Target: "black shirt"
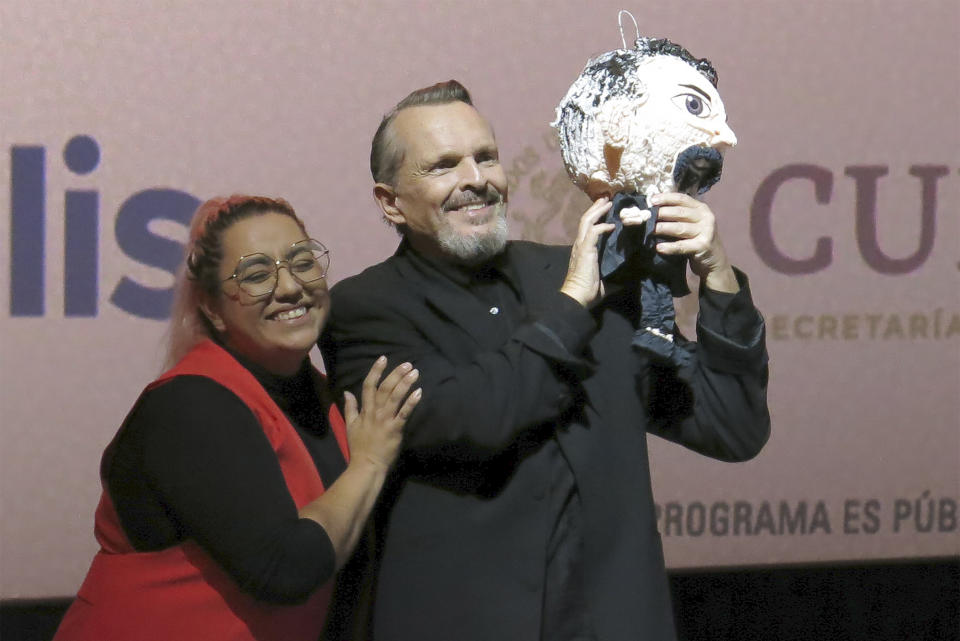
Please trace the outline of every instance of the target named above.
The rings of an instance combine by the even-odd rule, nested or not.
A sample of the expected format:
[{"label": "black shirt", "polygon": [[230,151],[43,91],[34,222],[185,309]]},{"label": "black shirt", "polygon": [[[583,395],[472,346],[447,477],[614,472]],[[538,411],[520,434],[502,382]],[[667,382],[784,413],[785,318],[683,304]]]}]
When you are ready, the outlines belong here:
[{"label": "black shirt", "polygon": [[[549,503],[550,533],[547,543],[541,630],[541,639],[593,639],[586,606],[588,599],[584,597],[582,511],[573,473],[554,434],[543,446],[550,466]],[[489,306],[488,313],[502,321],[495,326],[499,331],[499,337],[504,344],[528,314],[514,283],[517,279],[508,266],[495,258],[481,267],[468,268],[418,255],[431,268],[449,278]],[[578,303],[569,298],[569,304],[579,307]]]},{"label": "black shirt", "polygon": [[[299,518],[272,447],[252,411],[233,392],[204,376],[180,376],[143,394],[105,454],[101,472],[129,541],[137,551],[161,550],[192,538],[220,564],[245,592],[268,602],[295,603],[305,601],[313,591],[331,578],[335,568],[334,549],[324,529],[313,520]],[[307,361],[294,377],[276,376],[233,355],[254,375],[290,421],[308,449],[326,488],[342,473],[346,465],[327,420],[328,400],[318,397],[315,374]]]},{"label": "black shirt", "polygon": [[[540,638],[544,640],[567,639],[589,640],[595,637],[587,608],[589,600],[585,594],[582,505],[572,470],[555,435],[544,443],[545,453],[550,462],[549,535],[547,542]],[[519,281],[508,262],[500,260],[503,254],[478,267],[467,267],[411,252],[411,260],[428,273],[436,273],[438,278],[448,278],[488,306],[488,313],[502,321],[498,325],[500,342],[505,342],[529,314],[515,283]],[[744,314],[744,309],[753,309],[745,289],[733,295],[700,287],[700,323],[706,327],[745,344],[754,340],[759,325],[756,313]],[[580,353],[584,342],[593,331],[593,318],[573,299],[558,292],[554,310],[566,321],[556,324],[556,338],[572,355]],[[573,416],[572,423],[584,420]]]}]

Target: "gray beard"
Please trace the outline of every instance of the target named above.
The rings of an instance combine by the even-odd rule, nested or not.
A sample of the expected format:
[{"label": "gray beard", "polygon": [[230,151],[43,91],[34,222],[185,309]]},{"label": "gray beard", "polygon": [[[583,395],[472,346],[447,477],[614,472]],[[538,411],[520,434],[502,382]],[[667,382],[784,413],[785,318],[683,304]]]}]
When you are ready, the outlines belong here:
[{"label": "gray beard", "polygon": [[495,227],[483,235],[463,234],[456,232],[445,218],[437,232],[437,241],[444,254],[455,259],[459,262],[466,265],[478,265],[488,260],[503,251],[507,241],[508,229],[506,218],[506,204],[502,203],[496,207],[495,215],[497,219]]}]

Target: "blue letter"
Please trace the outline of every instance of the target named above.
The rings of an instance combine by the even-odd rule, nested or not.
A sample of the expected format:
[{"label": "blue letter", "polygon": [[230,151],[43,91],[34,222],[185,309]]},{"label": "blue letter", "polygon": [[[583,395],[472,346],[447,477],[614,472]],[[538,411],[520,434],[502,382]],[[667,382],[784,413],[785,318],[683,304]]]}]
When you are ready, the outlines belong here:
[{"label": "blue letter", "polygon": [[44,312],[45,186],[45,149],[39,146],[14,146],[11,151],[11,218],[10,247],[10,316],[42,316]]},{"label": "blue letter", "polygon": [[[201,202],[189,193],[170,189],[152,189],[136,193],[124,202],[117,215],[115,229],[118,245],[126,255],[144,264],[162,269],[174,276],[183,258],[183,247],[175,241],[151,233],[147,227],[152,219],[167,219],[189,225],[190,219]],[[173,294],[173,287],[160,289],[144,286],[124,276],[111,295],[111,302],[121,309],[136,316],[161,320],[169,317]]]},{"label": "blue letter", "polygon": [[[67,190],[65,198],[64,296],[64,312],[66,316],[96,317],[98,304],[98,252],[99,238],[98,205],[98,192],[90,190]],[[99,165],[100,151],[97,142],[89,136],[79,135],[73,137],[64,148],[63,156],[66,165],[73,172],[80,175],[88,174]]]},{"label": "blue letter", "polygon": [[98,247],[99,235],[98,212],[98,192],[89,190],[67,190],[65,198],[64,294],[64,312],[66,316],[78,316],[93,317],[97,315],[98,281]]}]

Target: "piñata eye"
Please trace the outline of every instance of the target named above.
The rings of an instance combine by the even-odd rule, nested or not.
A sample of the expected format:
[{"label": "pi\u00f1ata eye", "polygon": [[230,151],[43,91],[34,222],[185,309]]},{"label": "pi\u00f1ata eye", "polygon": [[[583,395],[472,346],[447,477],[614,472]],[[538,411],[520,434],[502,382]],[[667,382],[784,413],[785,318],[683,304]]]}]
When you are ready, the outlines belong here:
[{"label": "pi\u00f1ata eye", "polygon": [[681,108],[685,109],[689,113],[700,118],[708,117],[711,113],[709,104],[701,97],[695,94],[686,93],[675,96],[673,99],[674,104]]}]

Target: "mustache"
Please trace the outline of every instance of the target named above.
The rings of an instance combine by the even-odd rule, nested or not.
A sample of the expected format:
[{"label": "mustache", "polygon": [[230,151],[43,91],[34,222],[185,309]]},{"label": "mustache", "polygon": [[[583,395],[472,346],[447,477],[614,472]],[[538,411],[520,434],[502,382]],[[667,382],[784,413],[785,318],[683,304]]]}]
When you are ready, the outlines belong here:
[{"label": "mustache", "polygon": [[452,195],[442,204],[442,210],[444,213],[472,205],[479,205],[486,206],[504,204],[504,195],[494,186],[489,183],[483,191],[469,191]]},{"label": "mustache", "polygon": [[695,145],[682,150],[676,158],[673,179],[678,192],[682,192],[694,197],[704,193],[720,179],[723,165],[723,156],[716,148]]}]

